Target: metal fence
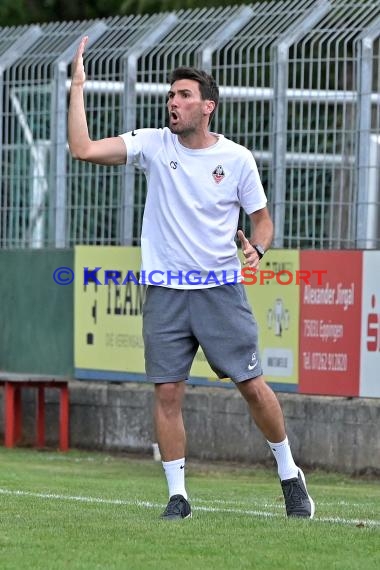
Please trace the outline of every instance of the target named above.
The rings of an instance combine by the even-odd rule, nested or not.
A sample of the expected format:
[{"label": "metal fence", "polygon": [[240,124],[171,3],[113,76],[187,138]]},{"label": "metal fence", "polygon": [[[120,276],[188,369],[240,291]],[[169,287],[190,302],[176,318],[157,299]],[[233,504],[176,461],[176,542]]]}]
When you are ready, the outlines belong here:
[{"label": "metal fence", "polygon": [[[277,0],[242,6],[181,11],[144,16],[117,17],[102,20],[0,28],[0,159],[1,183],[0,240],[1,248],[71,247],[75,244],[138,244],[146,190],[144,176],[130,167],[102,167],[73,161],[68,152],[66,127],[70,63],[80,39],[85,34],[91,38],[85,57],[87,79],[85,101],[91,137],[112,136],[134,128],[163,126],[166,122],[165,107],[168,72],[177,65],[195,65],[212,72],[220,86],[221,103],[212,128],[250,149],[257,160],[275,223],[275,247],[298,248],[380,248],[380,5],[378,0]],[[248,223],[242,214],[242,225]]]}]

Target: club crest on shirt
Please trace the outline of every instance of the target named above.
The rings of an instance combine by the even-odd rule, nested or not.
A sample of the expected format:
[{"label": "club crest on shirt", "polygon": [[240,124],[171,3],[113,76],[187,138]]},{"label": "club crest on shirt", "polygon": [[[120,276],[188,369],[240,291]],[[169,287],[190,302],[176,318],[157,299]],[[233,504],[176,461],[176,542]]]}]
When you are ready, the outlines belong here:
[{"label": "club crest on shirt", "polygon": [[225,176],[225,174],[222,165],[217,165],[215,169],[213,170],[212,174],[214,181],[218,184],[222,181]]}]

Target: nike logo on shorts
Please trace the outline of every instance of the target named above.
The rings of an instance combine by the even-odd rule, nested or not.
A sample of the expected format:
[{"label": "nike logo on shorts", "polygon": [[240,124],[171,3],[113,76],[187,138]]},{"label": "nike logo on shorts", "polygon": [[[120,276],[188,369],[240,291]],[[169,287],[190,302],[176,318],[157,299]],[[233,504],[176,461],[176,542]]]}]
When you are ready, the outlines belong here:
[{"label": "nike logo on shorts", "polygon": [[258,363],[257,356],[256,358],[256,353],[254,352],[251,357],[251,362],[248,366],[248,368],[250,371],[255,369]]}]

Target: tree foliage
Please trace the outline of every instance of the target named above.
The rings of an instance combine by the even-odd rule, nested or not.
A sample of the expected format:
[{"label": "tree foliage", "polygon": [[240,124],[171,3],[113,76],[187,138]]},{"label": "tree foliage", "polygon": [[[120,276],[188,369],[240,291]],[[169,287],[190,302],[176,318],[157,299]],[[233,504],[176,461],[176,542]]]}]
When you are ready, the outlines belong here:
[{"label": "tree foliage", "polygon": [[[199,0],[81,0],[0,0],[0,26],[20,25],[53,21],[64,21],[81,20],[119,15],[153,13],[191,8],[199,8]],[[202,0],[202,7],[223,6],[234,4],[252,3],[242,0]]]}]

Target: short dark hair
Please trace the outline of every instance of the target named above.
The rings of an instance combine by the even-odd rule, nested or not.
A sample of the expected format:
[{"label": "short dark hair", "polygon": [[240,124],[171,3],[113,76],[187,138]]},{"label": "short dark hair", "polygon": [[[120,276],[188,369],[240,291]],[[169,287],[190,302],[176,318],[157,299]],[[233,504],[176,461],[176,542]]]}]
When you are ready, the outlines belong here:
[{"label": "short dark hair", "polygon": [[219,101],[219,89],[215,79],[204,71],[196,68],[183,66],[174,69],[170,75],[169,80],[171,86],[175,81],[183,79],[188,79],[197,81],[199,85],[199,88],[202,100],[211,100],[215,102],[215,107],[213,111],[210,115],[209,122],[210,123],[216,111]]}]

